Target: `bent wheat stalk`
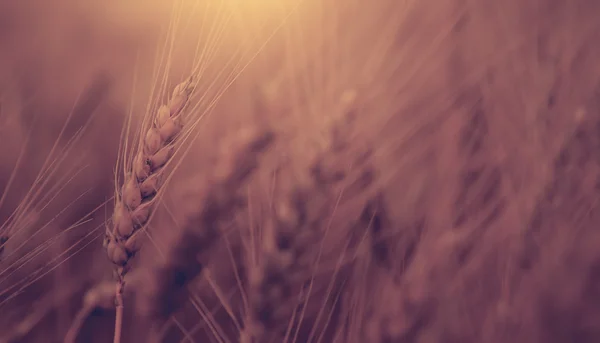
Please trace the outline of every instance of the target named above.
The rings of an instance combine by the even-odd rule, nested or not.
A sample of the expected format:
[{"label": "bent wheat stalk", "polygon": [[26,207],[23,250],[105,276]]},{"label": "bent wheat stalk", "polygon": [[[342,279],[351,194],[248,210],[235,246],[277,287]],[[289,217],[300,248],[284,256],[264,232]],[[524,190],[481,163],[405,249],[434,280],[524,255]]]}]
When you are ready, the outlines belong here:
[{"label": "bent wheat stalk", "polygon": [[116,274],[117,280],[115,297],[116,309],[115,330],[114,343],[120,342],[123,311],[123,295],[125,283],[124,278],[128,270],[130,261],[138,251],[140,239],[150,218],[156,198],[159,189],[164,175],[164,167],[171,158],[175,148],[175,142],[183,128],[183,124],[181,119],[183,111],[188,103],[193,87],[191,78],[176,86],[167,105],[161,106],[154,117],[151,126],[141,140],[133,162],[127,168],[124,182],[115,196],[115,206],[111,226],[107,230],[104,244],[110,261],[116,266]]}]

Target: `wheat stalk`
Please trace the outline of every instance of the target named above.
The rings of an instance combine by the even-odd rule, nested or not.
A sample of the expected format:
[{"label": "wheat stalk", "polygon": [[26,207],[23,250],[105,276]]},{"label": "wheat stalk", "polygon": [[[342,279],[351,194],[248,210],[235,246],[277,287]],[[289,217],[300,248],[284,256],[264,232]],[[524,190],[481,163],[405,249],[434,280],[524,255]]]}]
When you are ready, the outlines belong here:
[{"label": "wheat stalk", "polygon": [[172,157],[175,148],[174,144],[179,134],[183,128],[182,113],[188,102],[193,89],[192,78],[176,86],[167,105],[161,106],[154,117],[150,127],[146,132],[139,145],[133,162],[126,171],[125,179],[120,190],[115,196],[115,205],[111,227],[107,227],[106,237],[104,243],[109,259],[116,267],[117,282],[116,287],[116,298],[115,343],[120,342],[123,311],[123,294],[125,283],[124,278],[128,270],[130,260],[138,251],[140,247],[140,238],[151,216],[157,193],[162,184],[162,180],[164,176],[164,167]]}]

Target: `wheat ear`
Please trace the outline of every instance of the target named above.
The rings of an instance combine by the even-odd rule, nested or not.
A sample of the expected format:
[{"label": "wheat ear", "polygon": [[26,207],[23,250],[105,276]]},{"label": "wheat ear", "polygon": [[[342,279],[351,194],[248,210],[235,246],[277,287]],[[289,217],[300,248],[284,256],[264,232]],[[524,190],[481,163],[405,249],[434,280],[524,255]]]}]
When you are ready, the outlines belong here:
[{"label": "wheat ear", "polygon": [[115,196],[115,205],[111,227],[107,228],[105,246],[109,259],[117,268],[115,337],[114,343],[120,342],[120,333],[122,324],[123,306],[123,294],[125,283],[124,278],[128,268],[130,260],[138,251],[140,247],[140,238],[150,218],[158,191],[164,175],[164,167],[171,158],[174,151],[174,144],[183,127],[182,120],[182,113],[188,102],[193,89],[192,78],[176,86],[168,103],[160,107],[154,117],[150,128],[142,139],[132,164],[127,168],[124,182],[120,190]]},{"label": "wheat ear", "polygon": [[262,257],[257,265],[249,266],[248,287],[249,308],[246,314],[244,329],[240,334],[240,343],[266,342],[273,338],[282,339],[289,328],[288,324],[293,317],[298,305],[304,301],[301,295],[309,280],[314,261],[314,254],[310,251],[320,240],[323,231],[319,222],[327,208],[328,198],[318,191],[308,186],[293,189],[288,199],[278,202],[270,222],[266,225],[261,246]]},{"label": "wheat ear", "polygon": [[[305,319],[307,303],[313,292],[314,275],[322,258],[320,248],[321,243],[325,237],[328,223],[336,206],[340,204],[337,193],[340,183],[346,183],[345,189],[351,198],[360,196],[374,181],[374,172],[368,163],[370,151],[353,156],[353,151],[348,151],[348,142],[343,138],[346,134],[340,126],[348,124],[350,118],[344,117],[344,121],[333,126],[331,147],[319,154],[311,164],[306,179],[297,180],[286,188],[286,183],[282,182],[281,189],[274,204],[273,213],[265,225],[259,249],[261,253],[258,263],[250,263],[252,258],[247,258],[248,277],[246,290],[249,304],[245,314],[244,325],[239,337],[240,343],[261,343],[275,341],[296,341],[311,338],[317,331],[310,332],[310,338],[299,338],[300,327]],[[348,173],[348,161],[353,161],[354,173]],[[316,323],[315,325],[323,324],[323,331],[328,324]],[[323,314],[319,311],[317,322]]]},{"label": "wheat ear", "polygon": [[186,288],[189,283],[201,274],[208,260],[210,253],[220,236],[220,225],[222,221],[231,217],[237,209],[244,205],[244,197],[240,190],[248,180],[258,166],[260,155],[272,144],[274,137],[273,132],[266,132],[258,135],[246,135],[242,137],[238,135],[243,141],[240,148],[235,147],[226,149],[223,153],[231,155],[221,160],[225,165],[218,166],[201,201],[184,202],[189,207],[185,214],[181,229],[165,254],[165,258],[157,264],[149,274],[149,279],[144,288],[140,290],[142,299],[138,302],[140,306],[139,311],[145,316],[156,322],[164,321],[177,310],[187,295]]}]

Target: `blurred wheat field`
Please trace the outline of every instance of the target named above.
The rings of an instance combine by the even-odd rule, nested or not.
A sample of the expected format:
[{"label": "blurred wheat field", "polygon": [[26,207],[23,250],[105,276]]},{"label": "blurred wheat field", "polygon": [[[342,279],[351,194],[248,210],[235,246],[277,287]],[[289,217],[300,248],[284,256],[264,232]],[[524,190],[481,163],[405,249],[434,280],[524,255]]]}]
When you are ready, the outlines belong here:
[{"label": "blurred wheat field", "polygon": [[[0,1],[0,224],[0,342],[114,342],[116,289],[123,289],[122,342],[362,343],[499,342],[596,342],[600,340],[597,212],[600,183],[600,22],[600,4],[585,0],[468,1],[242,0],[54,1]],[[125,221],[146,206],[152,206],[141,222]],[[166,124],[173,123],[177,133],[165,134]],[[167,154],[165,165],[156,162],[161,151]]]}]

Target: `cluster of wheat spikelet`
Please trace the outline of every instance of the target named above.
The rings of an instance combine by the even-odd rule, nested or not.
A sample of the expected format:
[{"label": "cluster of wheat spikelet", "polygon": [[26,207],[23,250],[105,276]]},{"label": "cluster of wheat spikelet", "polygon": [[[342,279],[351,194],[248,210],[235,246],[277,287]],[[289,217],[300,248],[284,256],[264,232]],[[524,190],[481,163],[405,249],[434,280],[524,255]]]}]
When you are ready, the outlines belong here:
[{"label": "cluster of wheat spikelet", "polygon": [[189,98],[194,86],[191,78],[175,88],[168,104],[159,107],[156,116],[151,117],[151,126],[142,137],[133,161],[126,161],[126,173],[124,182],[120,190],[115,196],[115,207],[112,222],[112,227],[107,232],[104,244],[110,261],[117,266],[117,287],[116,291],[117,311],[117,321],[115,331],[115,340],[119,342],[122,311],[122,296],[125,284],[124,278],[128,270],[130,259],[140,250],[140,241],[151,215],[155,199],[164,178],[163,171],[173,154],[175,149],[174,143],[182,129],[182,112],[188,104]]},{"label": "cluster of wheat spikelet", "polygon": [[181,130],[181,113],[187,104],[193,86],[190,80],[176,87],[168,105],[161,106],[152,122],[152,126],[146,133],[139,147],[132,164],[129,164],[125,181],[116,197],[115,208],[113,218],[113,227],[108,231],[105,243],[109,258],[119,269],[119,278],[124,277],[129,260],[139,249],[138,240],[143,232],[144,226],[150,218],[153,202],[164,176],[162,172],[163,168],[169,161],[174,151],[174,141]]}]

